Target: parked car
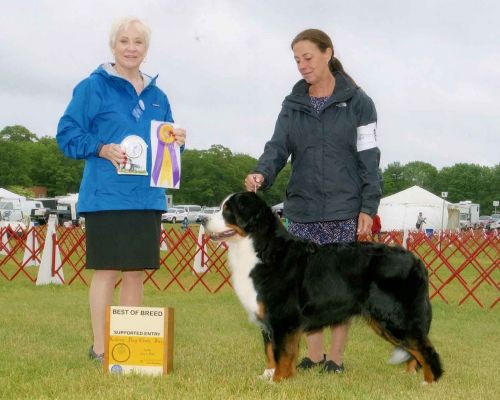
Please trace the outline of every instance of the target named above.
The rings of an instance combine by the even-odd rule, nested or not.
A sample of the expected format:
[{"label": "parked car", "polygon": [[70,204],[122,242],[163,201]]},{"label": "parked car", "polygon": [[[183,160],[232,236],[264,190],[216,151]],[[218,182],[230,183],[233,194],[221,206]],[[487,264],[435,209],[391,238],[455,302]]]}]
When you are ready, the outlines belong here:
[{"label": "parked car", "polygon": [[201,222],[202,219],[207,217],[211,215],[220,211],[220,207],[205,207],[200,214],[196,222]]},{"label": "parked car", "polygon": [[493,221],[494,223],[494,219],[490,216],[487,216],[483,215],[484,216],[479,216],[479,223],[481,227],[482,228],[486,229],[490,229],[490,226]]},{"label": "parked car", "polygon": [[32,210],[31,215],[31,220],[36,221],[40,224],[47,223],[49,215],[56,215],[57,217],[58,224],[62,225],[68,221],[72,221],[71,209],[70,205],[66,204],[59,204],[57,198],[38,198],[37,200],[42,203],[42,208],[36,211]]},{"label": "parked car", "polygon": [[162,222],[167,222],[175,224],[176,222],[180,222],[183,221],[189,217],[187,217],[187,213],[184,209],[178,208],[169,208],[167,212],[162,214],[161,218]]},{"label": "parked car", "polygon": [[[500,229],[500,214],[493,214],[492,217],[494,218],[490,225],[490,229]],[[495,216],[498,216],[498,218],[495,218]]]},{"label": "parked car", "polygon": [[197,221],[202,211],[202,207],[198,205],[174,205],[174,208],[179,208],[184,210],[187,214],[187,218],[189,223],[193,223]]},{"label": "parked car", "polygon": [[30,217],[31,221],[36,222],[40,225],[43,225],[47,223],[49,218],[50,213],[50,209],[47,207],[43,206],[43,202],[41,208],[33,208],[31,211]]}]

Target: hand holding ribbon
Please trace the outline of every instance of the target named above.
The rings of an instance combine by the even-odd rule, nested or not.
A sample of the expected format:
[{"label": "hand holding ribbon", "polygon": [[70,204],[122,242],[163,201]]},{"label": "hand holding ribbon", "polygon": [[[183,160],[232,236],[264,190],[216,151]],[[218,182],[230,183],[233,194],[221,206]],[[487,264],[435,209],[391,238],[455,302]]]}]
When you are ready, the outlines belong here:
[{"label": "hand holding ribbon", "polygon": [[173,130],[174,135],[176,143],[180,146],[182,146],[185,144],[186,136],[186,129],[185,129],[181,127],[174,127]]}]

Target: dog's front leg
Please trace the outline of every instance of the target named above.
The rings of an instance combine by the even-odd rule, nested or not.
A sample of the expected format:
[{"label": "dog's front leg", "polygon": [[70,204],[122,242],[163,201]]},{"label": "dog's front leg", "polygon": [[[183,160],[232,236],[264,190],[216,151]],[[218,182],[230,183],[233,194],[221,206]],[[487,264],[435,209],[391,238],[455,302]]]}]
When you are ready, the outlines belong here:
[{"label": "dog's front leg", "polygon": [[280,332],[278,333],[274,332],[274,346],[273,350],[276,363],[276,369],[273,376],[273,381],[278,382],[284,379],[292,376],[295,372],[295,366],[297,358],[300,339],[302,332],[298,329],[294,331],[285,333]]},{"label": "dog's front leg", "polygon": [[261,376],[263,378],[267,379],[271,379],[273,376],[276,368],[276,364],[272,344],[271,333],[263,327],[261,331],[263,339],[265,356],[266,356],[266,368]]}]

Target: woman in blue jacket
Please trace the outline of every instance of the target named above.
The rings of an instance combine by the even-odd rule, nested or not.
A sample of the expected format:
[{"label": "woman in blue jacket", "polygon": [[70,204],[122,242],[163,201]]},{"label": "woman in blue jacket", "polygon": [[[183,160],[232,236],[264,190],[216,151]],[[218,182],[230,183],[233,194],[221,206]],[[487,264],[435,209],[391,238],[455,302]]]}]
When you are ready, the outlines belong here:
[{"label": "woman in blue jacket", "polygon": [[[284,204],[284,215],[289,220],[288,231],[300,238],[314,241],[319,244],[356,241],[356,234],[370,234],[373,216],[377,213],[381,192],[378,169],[380,154],[376,141],[376,127],[377,117],[373,101],[355,83],[344,70],[339,60],[335,58],[332,41],[324,32],[316,29],[309,29],[298,34],[292,42],[292,49],[298,69],[303,78],[294,86],[290,95],[285,98],[273,135],[253,172],[246,177],[245,184],[247,190],[267,189],[272,183],[291,155],[292,171],[288,184]],[[308,355],[299,363],[298,368],[306,369],[321,365],[322,371],[339,373],[344,370],[343,355],[348,333],[348,323],[333,327],[329,352],[323,352],[323,338],[321,330],[307,335]]]},{"label": "woman in blue jacket", "polygon": [[[74,90],[72,99],[58,125],[57,140],[59,146],[67,157],[86,160],[78,200],[78,211],[86,219],[86,232],[87,268],[95,269],[90,288],[89,299],[94,340],[88,352],[91,358],[102,362],[104,350],[105,316],[106,306],[111,305],[115,286],[120,270],[122,279],[119,305],[130,306],[142,305],[144,269],[158,269],[161,226],[161,213],[166,210],[166,198],[164,189],[150,186],[151,173],[150,130],[152,120],[173,122],[170,105],[166,95],[156,86],[156,77],[151,77],[141,72],[140,67],[146,56],[150,39],[150,28],[137,18],[122,18],[113,24],[109,43],[116,62],[101,65],[87,78],[78,84]],[[147,153],[145,175],[117,174],[118,168],[127,164],[134,155],[122,144],[130,143],[131,137],[137,151]],[[184,146],[186,131],[181,128],[175,128],[174,132],[176,144]]]}]

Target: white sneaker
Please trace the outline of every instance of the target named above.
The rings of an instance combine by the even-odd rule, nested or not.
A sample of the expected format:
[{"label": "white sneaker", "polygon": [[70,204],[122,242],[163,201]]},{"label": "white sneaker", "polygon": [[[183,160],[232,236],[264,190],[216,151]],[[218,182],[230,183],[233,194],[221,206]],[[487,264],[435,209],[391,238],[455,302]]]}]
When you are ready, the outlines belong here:
[{"label": "white sneaker", "polygon": [[389,360],[388,359],[388,363],[394,365],[401,364],[411,359],[412,358],[411,354],[406,351],[406,350],[400,347],[396,347],[393,352]]}]

